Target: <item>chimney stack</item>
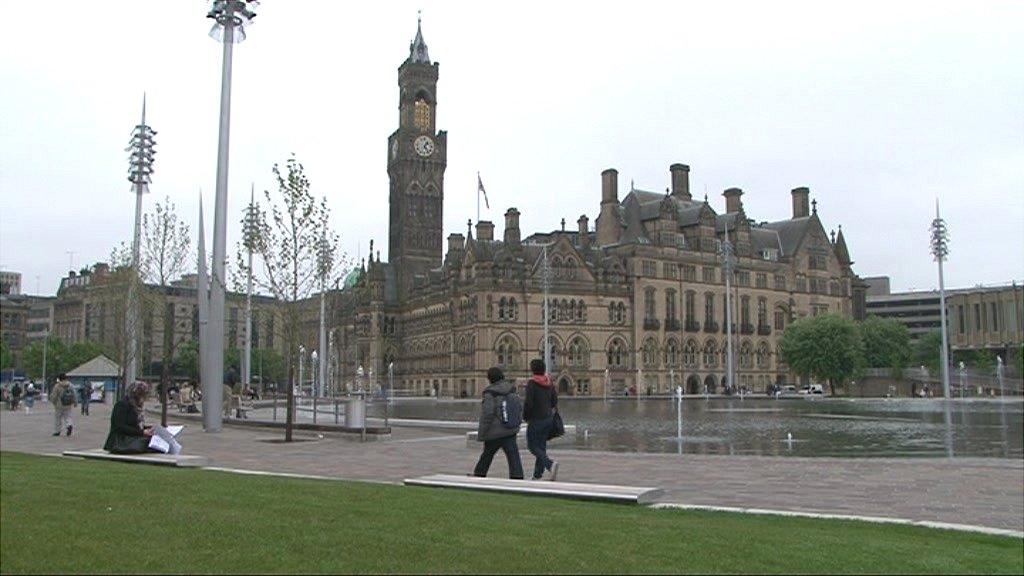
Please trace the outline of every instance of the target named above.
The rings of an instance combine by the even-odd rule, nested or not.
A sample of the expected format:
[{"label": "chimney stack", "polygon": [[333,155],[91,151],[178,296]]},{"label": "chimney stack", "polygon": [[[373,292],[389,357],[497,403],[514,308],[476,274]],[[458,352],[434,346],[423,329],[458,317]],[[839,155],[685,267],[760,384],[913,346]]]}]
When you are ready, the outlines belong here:
[{"label": "chimney stack", "polygon": [[690,193],[689,180],[689,172],[690,168],[688,165],[676,163],[670,166],[671,180],[671,195],[682,200],[691,201],[692,197]]},{"label": "chimney stack", "polygon": [[805,187],[799,187],[792,190],[792,204],[793,218],[809,217],[809,188]]},{"label": "chimney stack", "polygon": [[519,223],[519,211],[513,207],[508,209],[505,215],[505,223],[504,240],[507,245],[519,245],[521,238]]},{"label": "chimney stack", "polygon": [[618,214],[619,204],[617,193],[617,184],[618,172],[614,169],[608,169],[602,172],[602,197],[599,217],[596,224],[597,232],[597,242],[600,247],[616,244],[620,242],[621,227]]},{"label": "chimney stack", "polygon": [[579,243],[581,249],[585,250],[589,248],[589,219],[585,214],[578,219]]},{"label": "chimney stack", "polygon": [[730,213],[739,212],[742,207],[742,202],[741,197],[743,193],[741,189],[733,187],[725,190],[722,195],[726,198],[726,213]]},{"label": "chimney stack", "polygon": [[493,241],[494,224],[489,221],[478,221],[476,227],[477,241]]},{"label": "chimney stack", "polygon": [[451,233],[448,238],[448,252],[461,252],[464,248],[464,236],[459,233]]}]

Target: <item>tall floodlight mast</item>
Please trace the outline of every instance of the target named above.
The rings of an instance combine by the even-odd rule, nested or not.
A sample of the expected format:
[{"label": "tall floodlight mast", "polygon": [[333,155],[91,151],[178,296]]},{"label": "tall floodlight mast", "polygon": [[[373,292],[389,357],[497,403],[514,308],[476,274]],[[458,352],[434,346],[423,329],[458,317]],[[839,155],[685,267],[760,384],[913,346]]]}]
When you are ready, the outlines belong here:
[{"label": "tall floodlight mast", "polygon": [[213,255],[210,283],[210,315],[208,325],[208,369],[204,369],[203,392],[204,429],[208,432],[219,432],[222,426],[224,330],[225,274],[230,116],[232,59],[233,44],[245,40],[245,28],[256,16],[254,10],[259,3],[254,0],[214,0],[207,16],[215,21],[209,35],[223,44],[222,77],[220,107],[218,152],[214,220]]},{"label": "tall floodlight mast", "polygon": [[323,387],[327,379],[328,362],[323,361],[322,352],[328,348],[326,326],[325,297],[328,279],[333,265],[333,247],[329,241],[325,229],[322,234],[318,248],[317,257],[318,280],[320,285],[320,314],[319,337],[319,349],[321,353],[321,361],[318,367],[320,386],[320,395],[323,395]]},{"label": "tall floodlight mast", "polygon": [[949,239],[946,223],[940,215],[938,198],[936,200],[936,215],[931,224],[931,252],[938,264],[940,296],[941,342],[941,371],[945,398],[950,399],[949,361],[948,354],[947,312],[945,299],[943,263],[949,255],[948,243]]},{"label": "tall floodlight mast", "polygon": [[132,191],[136,196],[134,231],[132,244],[131,273],[129,284],[128,310],[126,316],[126,336],[127,340],[125,374],[121,389],[136,379],[138,363],[138,327],[141,319],[139,299],[140,285],[140,270],[139,272],[142,211],[142,196],[147,193],[153,171],[156,132],[145,123],[146,103],[144,94],[141,121],[133,130],[129,146],[125,151],[130,152],[128,180],[132,183]]},{"label": "tall floodlight mast", "polygon": [[259,216],[257,207],[254,200],[254,184],[251,193],[250,202],[245,215],[243,235],[243,243],[247,253],[247,284],[245,322],[245,351],[242,360],[242,380],[246,386],[251,386],[252,380],[251,358],[252,352],[252,303],[253,273],[252,269],[253,253],[257,248],[258,241],[257,226]]},{"label": "tall floodlight mast", "polygon": [[543,353],[545,366],[548,373],[552,370],[549,334],[549,321],[550,311],[549,292],[551,281],[551,269],[549,263],[548,256],[547,245],[543,246],[542,276],[543,296],[544,300],[543,345]]}]

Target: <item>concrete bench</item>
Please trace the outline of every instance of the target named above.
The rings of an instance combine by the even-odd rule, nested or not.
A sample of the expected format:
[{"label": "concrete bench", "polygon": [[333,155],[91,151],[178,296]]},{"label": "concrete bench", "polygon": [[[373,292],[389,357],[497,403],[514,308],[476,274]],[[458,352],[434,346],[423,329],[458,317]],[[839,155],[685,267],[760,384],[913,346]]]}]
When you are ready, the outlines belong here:
[{"label": "concrete bench", "polygon": [[562,482],[552,482],[545,480],[516,480],[501,478],[488,478],[439,474],[415,478],[405,479],[403,484],[413,486],[455,488],[486,491],[551,496],[578,499],[609,501],[638,504],[647,504],[653,502],[665,493],[661,488],[623,486]]},{"label": "concrete bench", "polygon": [[206,456],[192,455],[173,455],[156,453],[138,454],[112,454],[102,449],[76,451],[72,450],[64,451],[62,456],[137,463],[180,467],[204,467],[210,462]]}]

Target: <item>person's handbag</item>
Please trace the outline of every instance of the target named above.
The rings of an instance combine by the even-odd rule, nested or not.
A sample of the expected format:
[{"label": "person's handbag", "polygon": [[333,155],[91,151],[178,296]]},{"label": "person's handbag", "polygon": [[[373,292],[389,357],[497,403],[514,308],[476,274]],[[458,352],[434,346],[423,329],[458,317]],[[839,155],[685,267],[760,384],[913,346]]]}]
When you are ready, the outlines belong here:
[{"label": "person's handbag", "polygon": [[559,412],[555,410],[552,417],[552,424],[548,434],[548,440],[552,439],[565,435],[565,430],[563,420]]}]

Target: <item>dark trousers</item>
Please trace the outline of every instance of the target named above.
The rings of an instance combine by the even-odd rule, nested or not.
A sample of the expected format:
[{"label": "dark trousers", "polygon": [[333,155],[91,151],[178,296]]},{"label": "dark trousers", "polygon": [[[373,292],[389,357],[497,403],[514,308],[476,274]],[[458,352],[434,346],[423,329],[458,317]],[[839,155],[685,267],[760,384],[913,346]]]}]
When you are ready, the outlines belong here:
[{"label": "dark trousers", "polygon": [[89,410],[90,400],[91,394],[82,394],[81,407],[81,415],[89,415]]},{"label": "dark trousers", "polygon": [[538,480],[542,477],[545,470],[551,470],[552,466],[552,460],[547,456],[546,448],[548,437],[552,424],[552,417],[549,416],[543,419],[530,421],[528,425],[527,432],[528,449],[536,458],[534,469],[533,478]]},{"label": "dark trousers", "polygon": [[507,437],[491,440],[484,441],[484,448],[474,469],[474,476],[482,477],[486,477],[494,456],[499,449],[504,450],[509,467],[509,478],[516,479],[524,479],[524,474],[522,464],[516,441],[516,435],[507,436]]}]

